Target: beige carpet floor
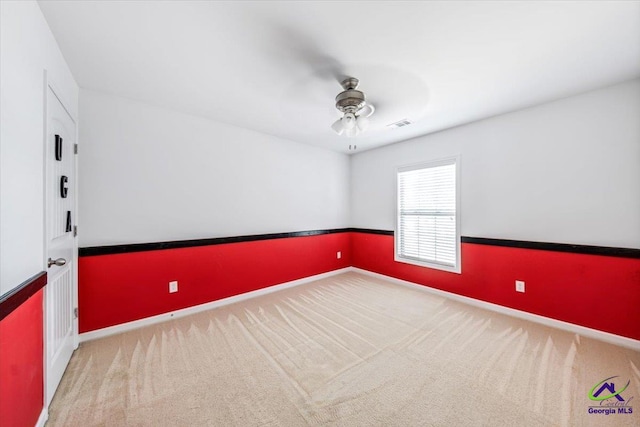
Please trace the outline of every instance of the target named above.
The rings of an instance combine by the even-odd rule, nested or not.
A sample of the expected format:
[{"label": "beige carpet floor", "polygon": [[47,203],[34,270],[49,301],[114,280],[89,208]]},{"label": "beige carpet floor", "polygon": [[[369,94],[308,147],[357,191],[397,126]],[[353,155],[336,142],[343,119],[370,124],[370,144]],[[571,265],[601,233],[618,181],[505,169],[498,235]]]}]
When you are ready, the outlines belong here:
[{"label": "beige carpet floor", "polygon": [[[356,273],[346,273],[224,307],[82,344],[73,357],[51,406],[48,426],[293,426],[316,425],[371,426],[467,426],[640,425],[640,352],[487,311],[441,297]],[[630,385],[621,395],[633,410],[632,414],[588,414],[589,406],[599,405],[587,397],[594,385],[612,376],[617,391],[630,379]],[[603,402],[615,403],[616,397]]]}]

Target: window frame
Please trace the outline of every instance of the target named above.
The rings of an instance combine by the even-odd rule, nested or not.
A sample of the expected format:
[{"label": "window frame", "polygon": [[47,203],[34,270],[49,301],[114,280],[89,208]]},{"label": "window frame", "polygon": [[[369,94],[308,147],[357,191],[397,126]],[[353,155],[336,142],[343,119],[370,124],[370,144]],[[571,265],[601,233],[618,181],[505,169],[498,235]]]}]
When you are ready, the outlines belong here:
[{"label": "window frame", "polygon": [[[460,155],[456,155],[431,161],[426,161],[397,167],[395,177],[396,181],[395,186],[396,193],[395,202],[395,221],[394,244],[394,261],[399,262],[460,274],[462,273],[461,264],[461,196],[460,172],[461,168]],[[437,262],[406,257],[399,254],[400,218],[400,198],[399,177],[400,173],[410,171],[449,165],[455,165],[455,208],[456,212],[455,217],[456,236],[455,247],[455,265],[451,265]]]}]

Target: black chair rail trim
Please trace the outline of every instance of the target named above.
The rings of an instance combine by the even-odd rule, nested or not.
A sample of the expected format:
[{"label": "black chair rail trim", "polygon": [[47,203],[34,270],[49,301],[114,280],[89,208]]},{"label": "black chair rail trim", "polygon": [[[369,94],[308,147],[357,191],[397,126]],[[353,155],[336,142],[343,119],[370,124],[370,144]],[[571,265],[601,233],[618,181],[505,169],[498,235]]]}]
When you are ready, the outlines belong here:
[{"label": "black chair rail trim", "polygon": [[22,283],[10,291],[0,296],[0,321],[6,317],[19,307],[33,295],[47,284],[47,272],[42,271]]},{"label": "black chair rail trim", "polygon": [[628,258],[640,258],[640,249],[612,247],[597,246],[570,244],[542,242],[527,241],[500,239],[469,237],[465,237],[460,238],[462,243],[498,246],[515,248],[540,250],[591,255],[597,255]]},{"label": "black chair rail trim", "polygon": [[[266,240],[296,237],[316,236],[320,235],[350,232],[379,235],[393,236],[395,231],[389,230],[368,229],[362,228],[341,228],[337,229],[313,230],[292,232],[265,234],[223,237],[191,240],[186,240],[159,242],[87,247],[79,248],[79,256],[83,257],[90,256],[118,254],[147,251],[184,248]],[[630,258],[640,258],[640,249],[596,246],[556,243],[526,241],[462,236],[461,243],[529,249],[596,255]]]}]

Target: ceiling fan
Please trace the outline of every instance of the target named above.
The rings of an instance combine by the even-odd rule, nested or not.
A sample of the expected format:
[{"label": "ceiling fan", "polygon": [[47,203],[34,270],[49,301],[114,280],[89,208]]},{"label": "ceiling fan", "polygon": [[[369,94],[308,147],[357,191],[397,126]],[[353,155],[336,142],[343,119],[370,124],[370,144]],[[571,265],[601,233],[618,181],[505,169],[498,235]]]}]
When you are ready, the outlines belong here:
[{"label": "ceiling fan", "polygon": [[366,101],[365,94],[357,89],[359,82],[358,78],[348,77],[341,81],[340,85],[345,89],[336,96],[336,108],[344,115],[330,126],[339,135],[344,135],[348,137],[354,137],[362,133],[367,129],[369,122],[369,118],[375,110],[374,106]]}]

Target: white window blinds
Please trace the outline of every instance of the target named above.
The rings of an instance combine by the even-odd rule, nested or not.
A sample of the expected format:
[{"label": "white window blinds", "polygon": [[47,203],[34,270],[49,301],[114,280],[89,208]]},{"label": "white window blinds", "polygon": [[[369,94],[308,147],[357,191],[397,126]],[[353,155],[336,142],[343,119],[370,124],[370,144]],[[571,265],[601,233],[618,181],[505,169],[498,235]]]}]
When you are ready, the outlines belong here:
[{"label": "white window blinds", "polygon": [[396,257],[401,260],[416,261],[420,263],[432,263],[457,268],[459,242],[457,226],[457,209],[456,160],[452,160],[416,167],[399,169],[397,178],[398,194],[397,232],[396,237]]}]

